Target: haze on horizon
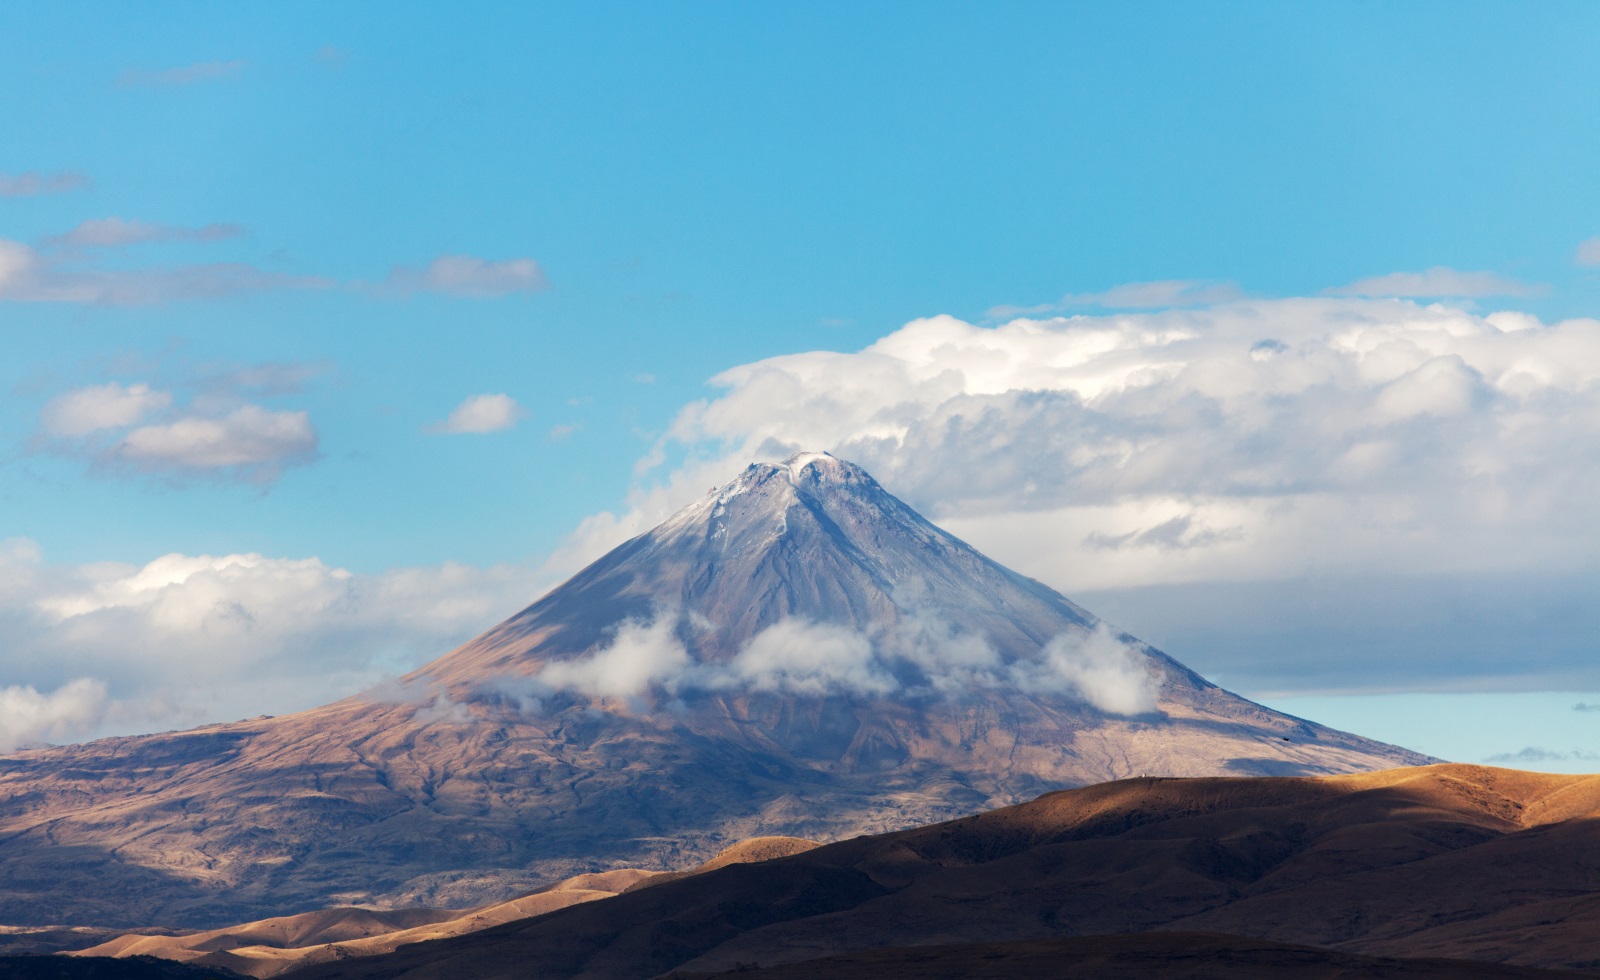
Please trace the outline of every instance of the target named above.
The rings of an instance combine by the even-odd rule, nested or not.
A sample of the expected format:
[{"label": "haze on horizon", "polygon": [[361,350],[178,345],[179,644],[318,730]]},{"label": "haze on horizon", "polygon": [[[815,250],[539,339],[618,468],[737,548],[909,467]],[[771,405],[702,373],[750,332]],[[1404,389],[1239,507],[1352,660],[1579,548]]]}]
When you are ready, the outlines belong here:
[{"label": "haze on horizon", "polygon": [[816,448],[856,461],[929,519],[1241,694],[1320,722],[1450,759],[1579,772],[1600,766],[1600,252],[1600,72],[1593,5],[1416,4],[1401,8],[1018,5],[1000,15],[950,4],[897,8],[598,5],[572,10],[24,5],[8,11],[8,57],[0,155],[0,429],[0,749],[297,710],[382,682],[496,623],[605,550],[729,479],[746,463]]}]

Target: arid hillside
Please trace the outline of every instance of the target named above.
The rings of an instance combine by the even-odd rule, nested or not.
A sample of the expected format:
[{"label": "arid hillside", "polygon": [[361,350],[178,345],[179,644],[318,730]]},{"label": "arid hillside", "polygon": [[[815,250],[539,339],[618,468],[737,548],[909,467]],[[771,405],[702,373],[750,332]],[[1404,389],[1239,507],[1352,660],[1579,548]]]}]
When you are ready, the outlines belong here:
[{"label": "arid hillside", "polygon": [[[1051,794],[1029,803],[927,827],[831,844],[793,857],[723,869],[463,937],[405,948],[387,956],[316,967],[295,976],[311,980],[423,980],[427,978],[643,978],[661,975],[854,976],[1032,976],[1043,955],[1122,965],[1155,976],[1213,976],[1217,963],[1234,962],[1245,975],[1323,976],[1513,976],[1481,964],[1557,970],[1600,970],[1600,776],[1556,776],[1457,764],[1323,778],[1133,779]],[[1466,961],[1395,967],[1394,958]],[[990,962],[991,973],[959,973],[978,958]],[[1286,950],[1240,940],[1264,940],[1313,950]],[[1187,972],[1205,962],[1213,972]],[[1016,971],[997,970],[1009,958]]]},{"label": "arid hillside", "polygon": [[419,908],[382,911],[343,907],[257,921],[183,935],[130,933],[70,954],[85,959],[113,958],[127,960],[153,957],[265,980],[312,964],[391,952],[403,945],[467,934],[512,921],[530,918],[573,905],[610,897],[653,882],[677,879],[740,863],[767,860],[803,852],[819,845],[796,838],[764,837],[738,843],[699,867],[671,873],[624,869],[576,876],[511,900],[484,907],[457,911]]}]

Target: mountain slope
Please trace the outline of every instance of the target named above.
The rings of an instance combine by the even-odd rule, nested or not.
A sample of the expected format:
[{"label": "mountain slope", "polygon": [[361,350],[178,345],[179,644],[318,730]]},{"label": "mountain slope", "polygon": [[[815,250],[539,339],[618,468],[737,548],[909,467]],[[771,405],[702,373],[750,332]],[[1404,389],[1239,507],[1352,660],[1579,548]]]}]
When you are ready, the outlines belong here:
[{"label": "mountain slope", "polygon": [[[1163,932],[1254,938],[1323,949],[1303,965],[1357,969],[1328,951],[1397,957],[1438,957],[1570,970],[1600,967],[1600,937],[1593,911],[1600,885],[1600,776],[1553,776],[1457,764],[1334,777],[1134,779],[1051,794],[1031,802],[929,827],[836,843],[795,856],[674,881],[465,937],[410,947],[384,957],[312,968],[304,980],[424,980],[460,976],[530,980],[712,975],[760,966],[768,976],[831,976],[834,964],[859,977],[875,964],[884,977],[939,975],[917,950],[962,943],[1027,944],[1098,935],[1096,942],[1061,944],[1062,954],[1151,953]],[[1151,942],[1107,941],[1109,934],[1149,933]],[[1027,946],[988,949],[995,959],[1027,953]],[[1323,975],[1397,975],[1395,964],[1365,964],[1383,972]],[[1458,963],[1456,976],[1500,975]],[[1438,963],[1419,965],[1419,975],[1447,975]],[[1520,913],[1521,933],[1500,928]]]},{"label": "mountain slope", "polygon": [[577,876],[497,905],[466,910],[412,909],[378,912],[352,908],[335,908],[241,924],[185,935],[126,934],[89,948],[77,948],[69,955],[88,958],[153,956],[201,966],[213,966],[255,978],[271,978],[311,964],[391,952],[403,945],[467,934],[573,905],[609,897],[654,881],[671,880],[736,864],[787,856],[819,846],[814,841],[768,837],[742,842],[695,869],[659,873],[630,868]]},{"label": "mountain slope", "polygon": [[1167,656],[1108,627],[1046,586],[1005,569],[916,515],[857,467],[824,454],[803,454],[778,464],[758,464],[650,532],[625,543],[511,619],[389,687],[294,715],[0,757],[0,922],[210,926],[342,904],[465,906],[503,899],[559,878],[617,867],[682,868],[749,836],[782,835],[832,839],[905,827],[1031,798],[1048,790],[1137,774],[1302,774],[1348,772],[1427,761],[1415,754],[1272,712],[1211,685]]}]

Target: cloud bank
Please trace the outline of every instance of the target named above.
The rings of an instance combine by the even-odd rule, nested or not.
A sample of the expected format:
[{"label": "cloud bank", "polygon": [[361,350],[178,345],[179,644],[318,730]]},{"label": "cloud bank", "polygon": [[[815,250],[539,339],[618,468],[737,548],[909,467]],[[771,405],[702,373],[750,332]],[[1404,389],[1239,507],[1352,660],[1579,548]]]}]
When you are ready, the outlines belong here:
[{"label": "cloud bank", "polygon": [[915,321],[859,352],[794,354],[735,367],[713,379],[721,394],[685,407],[654,454],[642,461],[628,511],[595,515],[574,535],[561,559],[574,566],[655,523],[753,459],[771,460],[800,449],[824,449],[862,464],[890,490],[1007,563],[1067,590],[1140,586],[1166,582],[1259,580],[1323,571],[1429,574],[1447,571],[1580,568],[1600,563],[1600,393],[1600,320],[1546,324],[1519,312],[1480,314],[1404,301],[1329,298],[1243,302],[1203,309],[1013,321],[989,328],[944,316]]},{"label": "cloud bank", "polygon": [[531,569],[515,566],[476,568],[455,563],[362,575],[313,559],[254,555],[165,555],[141,565],[110,563],[64,565],[47,563],[37,547],[24,539],[0,542],[0,632],[7,640],[7,675],[0,691],[0,744],[21,745],[298,710],[354,693],[433,658],[525,605],[546,583]]},{"label": "cloud bank", "polygon": [[473,255],[442,255],[423,267],[396,266],[379,288],[380,292],[402,295],[424,292],[472,298],[493,298],[548,289],[549,283],[540,265],[534,260],[526,257],[503,260],[488,260]]}]

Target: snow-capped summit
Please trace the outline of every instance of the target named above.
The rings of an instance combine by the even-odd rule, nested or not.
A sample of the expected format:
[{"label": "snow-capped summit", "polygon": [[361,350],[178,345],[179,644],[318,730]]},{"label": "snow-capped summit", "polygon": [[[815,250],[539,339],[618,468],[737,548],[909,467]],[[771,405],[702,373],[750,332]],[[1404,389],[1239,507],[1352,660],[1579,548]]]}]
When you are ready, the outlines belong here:
[{"label": "snow-capped summit", "polygon": [[[1098,625],[1091,615],[1048,587],[1005,568],[933,524],[882,488],[864,469],[826,453],[809,451],[775,463],[757,463],[645,534],[620,546],[461,653],[473,677],[486,670],[534,673],[548,662],[592,656],[614,638],[621,625],[669,622],[672,634],[695,665],[731,663],[763,633],[789,620],[847,631],[870,645],[880,666],[908,690],[947,680],[937,669],[949,649],[964,648],[961,659],[1002,687],[1014,663],[1035,661],[1053,640],[1086,638]],[[1133,646],[1155,685],[1171,673],[1185,684],[1204,684],[1164,656]],[[449,682],[464,680],[451,657],[430,667],[431,675]]]}]

